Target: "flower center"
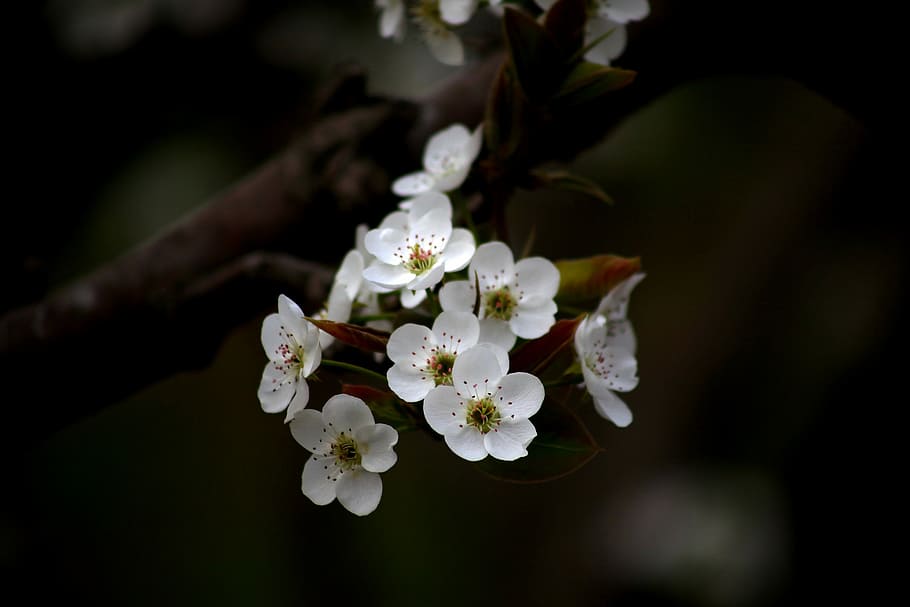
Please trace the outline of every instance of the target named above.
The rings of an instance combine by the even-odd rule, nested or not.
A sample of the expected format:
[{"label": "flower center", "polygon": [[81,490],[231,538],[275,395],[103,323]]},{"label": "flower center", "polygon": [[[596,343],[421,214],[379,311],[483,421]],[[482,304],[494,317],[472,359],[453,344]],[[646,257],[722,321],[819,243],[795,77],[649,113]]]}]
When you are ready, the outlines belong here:
[{"label": "flower center", "polygon": [[478,429],[483,434],[487,433],[500,423],[501,416],[491,397],[486,397],[478,400],[473,400],[469,402],[467,409],[466,421],[470,425]]},{"label": "flower center", "polygon": [[361,456],[358,451],[356,440],[342,432],[330,446],[331,452],[340,467],[344,470],[349,471],[361,465]]},{"label": "flower center", "polygon": [[410,247],[408,260],[405,263],[406,268],[412,273],[416,275],[420,275],[432,268],[436,260],[436,255],[429,250],[421,248],[420,244],[415,244]]},{"label": "flower center", "polygon": [[455,360],[455,355],[444,351],[442,352],[437,352],[428,359],[428,369],[432,374],[436,386],[443,385],[452,385],[452,370]]},{"label": "flower center", "polygon": [[486,317],[509,321],[511,319],[517,303],[511,294],[508,285],[498,290],[487,292],[484,296],[484,309]]},{"label": "flower center", "polygon": [[282,358],[286,366],[293,368],[299,368],[303,363],[305,351],[302,345],[283,343],[278,347],[279,354]]}]

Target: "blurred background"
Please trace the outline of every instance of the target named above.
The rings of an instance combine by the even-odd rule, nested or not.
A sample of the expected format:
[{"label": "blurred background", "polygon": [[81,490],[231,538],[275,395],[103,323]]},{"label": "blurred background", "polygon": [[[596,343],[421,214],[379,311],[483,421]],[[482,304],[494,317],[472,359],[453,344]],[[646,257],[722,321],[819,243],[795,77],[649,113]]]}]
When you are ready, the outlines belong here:
[{"label": "blurred background", "polygon": [[[893,161],[883,148],[874,77],[858,69],[872,63],[875,32],[857,27],[850,16],[808,2],[772,19],[755,7],[657,0],[642,29],[685,19],[692,45],[727,58],[721,74],[693,76],[638,112],[573,164],[573,171],[596,180],[617,202],[611,207],[558,191],[522,192],[508,211],[517,251],[533,235],[535,253],[554,258],[610,253],[641,257],[648,277],[636,290],[629,312],[639,336],[639,387],[627,397],[636,421],[621,431],[587,409],[583,417],[605,451],[574,475],[538,486],[492,481],[424,435],[403,433],[378,511],[360,520],[337,505],[315,507],[300,492],[300,472],[307,457],[277,417],[261,413],[255,392],[265,360],[259,341],[260,316],[230,334],[209,369],[172,377],[53,435],[3,463],[5,496],[0,514],[0,559],[9,597],[22,590],[32,604],[46,600],[118,605],[204,604],[313,605],[331,601],[372,605],[771,605],[882,597],[897,568],[877,546],[900,547],[893,490],[900,484],[888,428],[902,398],[891,394],[905,364],[907,241],[888,183]],[[5,99],[12,158],[3,223],[4,310],[27,303],[130,249],[254,169],[291,140],[317,87],[348,61],[365,66],[372,92],[416,98],[455,71],[433,61],[412,25],[403,45],[379,39],[373,3],[224,0],[54,0],[18,4],[7,23],[16,30]],[[53,375],[51,362],[46,383],[1,399],[8,408],[68,397]],[[484,14],[465,33],[470,60],[476,60],[497,30],[496,18]],[[338,389],[327,377],[310,398],[316,406]],[[685,49],[669,45],[648,50],[671,57]],[[353,235],[321,229],[327,237],[353,243]],[[633,26],[628,57],[634,64],[638,27]],[[857,86],[829,87],[842,73]]]}]

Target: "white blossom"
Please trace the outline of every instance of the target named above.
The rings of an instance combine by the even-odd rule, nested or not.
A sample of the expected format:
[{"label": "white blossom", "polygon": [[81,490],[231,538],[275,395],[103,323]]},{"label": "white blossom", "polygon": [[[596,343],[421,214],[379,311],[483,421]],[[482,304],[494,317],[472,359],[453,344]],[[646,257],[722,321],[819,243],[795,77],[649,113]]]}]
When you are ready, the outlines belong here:
[{"label": "white blossom", "polygon": [[560,278],[558,270],[552,262],[541,257],[529,257],[515,263],[510,249],[502,242],[494,241],[478,247],[470,264],[468,272],[468,280],[447,282],[440,291],[439,297],[443,310],[472,311],[477,301],[475,282],[480,286],[480,297],[478,315],[480,319],[480,341],[497,344],[507,350],[511,349],[518,337],[533,339],[543,336],[554,323],[557,310],[554,298],[558,290]]},{"label": "white blossom", "polygon": [[307,405],[309,397],[309,389],[306,380],[321,363],[321,349],[319,343],[319,330],[304,318],[304,314],[296,303],[284,295],[278,297],[278,314],[272,313],[264,319],[261,332],[261,342],[268,358],[258,390],[258,395],[263,411],[275,414],[287,410],[286,422]]},{"label": "white blossom", "polygon": [[414,19],[421,30],[428,47],[435,58],[442,63],[454,66],[464,64],[464,48],[460,38],[448,26],[458,23],[447,22],[444,17],[443,8],[448,16],[457,20],[459,13],[459,9],[456,5],[463,3],[452,0],[418,0],[417,4],[411,9]]},{"label": "white blossom", "polygon": [[470,232],[462,228],[453,228],[451,220],[452,212],[451,204],[445,194],[429,192],[417,197],[408,211],[396,211],[388,215],[377,229],[368,231],[364,241],[366,249],[377,258],[362,272],[365,279],[385,289],[406,289],[414,292],[410,298],[402,296],[402,304],[406,307],[412,307],[418,304],[425,294],[421,292],[436,285],[445,273],[461,270],[470,262],[475,250],[475,242]]},{"label": "white blossom", "polygon": [[328,399],[321,412],[309,409],[299,412],[290,423],[291,432],[296,441],[313,454],[302,469],[302,492],[317,505],[327,505],[336,498],[349,511],[360,516],[374,512],[382,496],[382,481],[379,473],[389,470],[398,460],[393,448],[398,442],[398,431],[385,424],[376,424],[369,408],[361,399],[345,394],[340,394]]},{"label": "white blossom", "polygon": [[[423,157],[424,170],[406,175],[396,180],[392,186],[393,191],[400,196],[411,196],[430,191],[449,192],[459,187],[465,180],[482,146],[482,124],[471,133],[464,125],[454,124],[434,134],[428,141],[425,147]],[[407,209],[407,201],[400,206]]]},{"label": "white blossom", "polygon": [[384,38],[393,38],[397,41],[401,41],[404,37],[406,26],[406,9],[404,0],[375,0],[375,6],[381,10],[379,25],[380,35]]},{"label": "white blossom", "polygon": [[508,358],[496,354],[497,346],[482,344],[462,352],[455,361],[452,371],[453,385],[441,385],[432,389],[425,398],[423,408],[426,419],[432,429],[443,435],[446,443],[454,453],[470,461],[478,461],[490,455],[497,459],[511,461],[527,455],[527,447],[538,433],[529,419],[539,410],[545,395],[544,386],[538,378],[528,373],[508,373]]},{"label": "white blossom", "polygon": [[585,318],[575,330],[575,347],[581,366],[585,387],[592,396],[597,412],[621,428],[627,426],[632,422],[633,416],[627,405],[615,392],[629,392],[638,385],[635,335],[626,316],[629,295],[634,286],[644,278],[644,274],[638,273],[621,282],[605,296],[594,315]]},{"label": "white blossom", "polygon": [[[409,323],[397,328],[388,339],[387,352],[394,365],[386,372],[390,389],[406,402],[417,402],[423,399],[431,389],[439,385],[452,385],[452,368],[460,353],[472,348],[478,343],[479,325],[477,318],[471,313],[453,311],[440,313],[435,320],[431,329],[421,325]],[[506,351],[496,347],[494,351],[498,356],[507,357]],[[509,365],[507,359],[502,364]]]}]

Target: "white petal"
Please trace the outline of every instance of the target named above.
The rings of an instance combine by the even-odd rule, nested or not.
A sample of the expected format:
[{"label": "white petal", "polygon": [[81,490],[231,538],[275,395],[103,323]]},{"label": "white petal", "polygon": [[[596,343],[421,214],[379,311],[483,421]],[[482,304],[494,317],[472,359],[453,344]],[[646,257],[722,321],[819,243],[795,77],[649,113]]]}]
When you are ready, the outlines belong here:
[{"label": "white petal", "polygon": [[522,446],[527,447],[537,435],[536,430],[532,422],[526,419],[512,421],[510,420],[503,421],[497,428],[500,434],[504,434],[513,440],[521,444]]},{"label": "white petal", "polygon": [[439,5],[440,15],[443,21],[453,25],[461,25],[469,21],[476,10],[478,0],[440,0]]},{"label": "white petal", "polygon": [[468,281],[451,281],[443,285],[439,292],[439,299],[442,309],[446,311],[452,311],[473,312],[476,298],[474,286]]},{"label": "white petal", "polygon": [[414,403],[424,399],[429,391],[434,387],[435,382],[410,365],[415,363],[399,363],[392,366],[387,372],[388,387],[400,398],[406,402]]},{"label": "white petal", "polygon": [[305,409],[308,403],[309,397],[309,389],[308,384],[304,378],[297,381],[296,391],[287,408],[285,420],[285,424],[294,419],[297,414]]},{"label": "white petal", "polygon": [[443,64],[455,66],[464,64],[464,51],[462,43],[459,37],[449,30],[440,28],[434,28],[426,33],[425,38],[428,46],[433,56]]},{"label": "white petal", "polygon": [[542,257],[530,257],[519,261],[515,264],[516,284],[520,291],[525,293],[529,297],[548,299],[553,299],[558,291],[560,280],[560,273],[552,262]]},{"label": "white petal", "polygon": [[[407,289],[414,291],[421,291],[433,287],[440,282],[445,272],[443,260],[439,259],[434,266],[415,278],[405,285]],[[406,303],[402,300],[402,306]],[[422,301],[423,297],[417,300]]]},{"label": "white petal", "polygon": [[509,323],[503,320],[488,318],[480,319],[480,333],[479,342],[493,344],[501,348],[507,352],[515,345],[516,340],[516,336]]},{"label": "white petal", "polygon": [[634,355],[636,351],[637,347],[636,337],[630,321],[623,319],[619,320],[608,321],[606,325],[607,329],[607,333],[606,342],[607,346],[625,349]]},{"label": "white petal", "polygon": [[336,498],[336,483],[332,479],[337,473],[337,467],[332,459],[322,456],[314,455],[306,462],[302,475],[302,493],[317,505],[325,505],[330,503]]},{"label": "white petal", "polygon": [[636,273],[618,284],[603,298],[599,304],[595,314],[604,316],[609,320],[617,320],[626,318],[629,299],[632,291],[638,283],[645,278],[645,273]]},{"label": "white petal", "polygon": [[[328,298],[326,314],[327,319],[337,322],[346,322],[350,319],[353,300],[353,295],[348,295],[348,286],[342,283],[335,283],[331,290]],[[354,295],[357,295],[355,290]],[[359,289],[359,282],[357,286]]]},{"label": "white petal", "polygon": [[476,346],[462,353],[457,357],[453,366],[453,386],[463,396],[467,397],[482,396],[494,390],[502,376],[501,362],[490,346],[486,344],[486,347]]},{"label": "white petal", "polygon": [[433,325],[432,330],[436,338],[437,343],[446,347],[449,352],[459,352],[476,345],[479,334],[479,323],[477,318],[471,313],[451,311],[444,311],[438,315]]},{"label": "white petal", "polygon": [[463,228],[453,228],[448,244],[445,249],[445,272],[452,272],[458,271],[466,267],[473,258],[476,248],[474,238],[470,231]]},{"label": "white petal", "polygon": [[555,322],[556,304],[551,300],[544,305],[532,308],[525,308],[521,305],[509,321],[509,326],[516,335],[525,339],[535,339],[546,334]]},{"label": "white petal", "polygon": [[323,407],[322,413],[326,426],[338,433],[344,432],[350,435],[359,428],[374,424],[374,418],[368,406],[359,398],[346,394],[339,394],[330,398]]},{"label": "white petal", "polygon": [[304,349],[304,357],[301,370],[303,377],[307,377],[312,374],[321,362],[320,330],[313,324],[307,321],[303,321],[305,332],[300,343]]},{"label": "white petal", "polygon": [[401,304],[404,308],[411,309],[417,306],[425,300],[427,296],[427,289],[411,290],[406,288],[401,290],[400,295],[399,295]]},{"label": "white petal", "polygon": [[438,386],[430,391],[426,396],[423,406],[423,410],[426,420],[432,429],[441,434],[455,433],[465,422],[465,416],[462,401],[456,394],[454,389],[450,386]]},{"label": "white petal", "polygon": [[435,173],[442,171],[441,160],[463,149],[472,136],[464,125],[456,123],[432,135],[426,145],[423,158],[425,168]]},{"label": "white petal", "polygon": [[647,17],[650,11],[648,0],[610,0],[600,11],[603,16],[608,18],[617,23],[626,23],[641,20]]},{"label": "white petal", "polygon": [[506,434],[495,429],[484,435],[484,447],[494,458],[506,461],[513,461],[528,454],[524,445]]},{"label": "white petal", "polygon": [[292,319],[302,319],[304,315],[300,307],[295,302],[285,295],[281,294],[278,299],[278,306],[279,314],[283,320]]},{"label": "white petal", "polygon": [[382,493],[382,481],[379,474],[360,469],[356,469],[342,474],[337,483],[336,491],[338,500],[347,510],[359,516],[366,516],[375,510],[380,501]]},{"label": "white petal", "polygon": [[625,49],[627,36],[625,26],[606,19],[589,19],[587,31],[585,39],[587,44],[609,32],[610,34],[585,54],[585,58],[589,61],[603,65],[609,65],[612,60],[620,56]]},{"label": "white petal", "polygon": [[495,402],[503,418],[514,420],[526,419],[534,415],[540,408],[544,399],[545,393],[543,384],[537,377],[528,373],[518,372],[504,376],[499,383],[500,389],[497,394]]},{"label": "white petal", "polygon": [[269,362],[265,367],[257,393],[263,411],[270,413],[278,413],[286,409],[296,390],[296,381],[283,370],[278,368],[277,363]]},{"label": "white petal", "polygon": [[[391,229],[406,232],[409,224],[409,217],[407,213],[400,211],[396,211],[387,215],[376,229]],[[366,234],[364,234],[364,247],[366,247]],[[369,234],[369,230],[365,233]]]},{"label": "white petal", "polygon": [[304,314],[300,308],[294,301],[282,294],[278,299],[279,316],[286,333],[290,334],[300,345],[304,344],[307,331],[307,323],[304,319]]},{"label": "white petal", "polygon": [[376,229],[368,231],[365,237],[364,243],[367,250],[381,262],[392,265],[398,265],[401,261],[399,255],[407,236],[406,232],[400,229],[388,227],[384,228],[381,227]]},{"label": "white petal", "polygon": [[279,314],[274,313],[269,315],[264,319],[261,331],[261,342],[266,355],[270,360],[279,361],[283,360],[280,350],[280,346],[287,343],[287,338],[284,331],[282,322]]},{"label": "white petal", "polygon": [[491,289],[497,289],[512,283],[514,276],[514,264],[512,252],[503,242],[494,241],[480,245],[477,249],[469,267],[468,280],[473,281],[476,273],[482,292]]},{"label": "white petal", "polygon": [[[345,256],[335,276],[334,281],[335,284],[341,284],[345,286],[345,292],[349,299],[353,300],[356,296],[363,280],[362,274],[365,266],[363,255],[357,250],[351,250]],[[331,302],[328,307],[331,309]],[[331,301],[331,294],[329,300]]]},{"label": "white petal", "polygon": [[383,4],[384,8],[380,16],[379,29],[381,37],[400,39],[403,35],[406,24],[405,15],[405,7],[402,0],[392,0]]},{"label": "white petal", "polygon": [[632,422],[633,418],[632,414],[628,407],[615,393],[608,391],[594,397],[594,402],[597,412],[604,418],[609,420],[619,427],[626,427]]},{"label": "white petal", "polygon": [[591,370],[583,359],[581,366],[587,389],[595,397],[610,391],[618,391],[623,392],[630,391],[636,387],[639,381],[637,374],[637,362],[633,355],[627,351],[616,348],[607,348],[601,352],[605,359],[603,363],[599,363],[597,372]]},{"label": "white petal", "polygon": [[414,279],[414,275],[402,266],[385,264],[380,261],[376,261],[364,270],[364,278],[369,281],[377,284],[382,287],[395,289],[403,287]]},{"label": "white petal", "polygon": [[411,363],[425,360],[429,356],[428,352],[429,348],[436,345],[436,341],[432,331],[427,327],[413,323],[409,323],[399,327],[392,332],[387,343],[387,354],[394,363],[407,363],[409,367]]},{"label": "white petal", "polygon": [[389,470],[397,461],[397,456],[393,449],[398,441],[398,431],[386,424],[377,424],[361,428],[355,432],[355,437],[361,457],[362,466],[367,471],[380,473]]},{"label": "white petal", "polygon": [[[405,197],[412,196],[433,190],[436,184],[433,176],[428,173],[422,171],[409,174],[399,178],[392,183],[392,189],[395,194]],[[400,207],[409,209],[412,203],[405,207]]]},{"label": "white petal", "polygon": [[356,249],[361,255],[365,265],[371,261],[369,252],[365,249],[365,239],[366,233],[370,230],[366,224],[358,224],[355,229],[355,245]]},{"label": "white petal", "polygon": [[452,206],[448,196],[439,192],[428,192],[410,200],[411,205],[408,211],[408,222],[415,223],[422,217],[433,211],[441,212],[451,224],[452,211]]},{"label": "white petal", "polygon": [[452,160],[456,165],[443,173],[434,174],[436,189],[442,192],[450,192],[460,187],[470,173],[471,165],[466,159],[460,157]]},{"label": "white petal", "polygon": [[444,438],[446,443],[455,454],[469,461],[479,461],[485,458],[488,454],[484,441],[483,435],[473,427],[466,425],[456,431],[445,434]]},{"label": "white petal", "polygon": [[321,412],[310,409],[304,409],[293,418],[289,424],[290,431],[293,437],[299,444],[312,453],[328,453],[328,443],[332,440],[327,432]]},{"label": "white petal", "polygon": [[[434,209],[411,220],[410,231],[411,243],[421,242],[423,249],[433,245],[436,249],[435,253],[441,253],[447,244],[452,232],[451,214],[445,209]],[[411,209],[412,213],[415,207]]]},{"label": "white petal", "polygon": [[501,347],[491,343],[479,343],[475,347],[480,348],[484,348],[493,353],[497,360],[500,372],[499,374],[501,378],[508,373],[510,363],[507,350]]}]

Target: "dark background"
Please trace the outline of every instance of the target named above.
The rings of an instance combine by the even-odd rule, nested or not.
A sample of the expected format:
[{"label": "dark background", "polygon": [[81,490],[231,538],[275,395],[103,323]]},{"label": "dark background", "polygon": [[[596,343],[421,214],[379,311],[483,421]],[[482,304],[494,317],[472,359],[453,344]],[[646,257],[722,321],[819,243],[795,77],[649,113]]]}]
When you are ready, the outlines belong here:
[{"label": "dark background", "polygon": [[[557,191],[522,193],[509,208],[515,250],[533,236],[535,253],[557,258],[609,252],[641,256],[649,278],[635,292],[630,313],[639,336],[640,387],[626,398],[637,419],[622,431],[587,410],[583,415],[605,452],[577,473],[552,483],[529,486],[498,484],[423,435],[402,434],[397,465],[384,476],[384,498],[375,514],[360,520],[336,505],[316,507],[299,493],[300,473],[306,456],[277,417],[261,413],[254,393],[265,361],[259,341],[260,316],[230,334],[210,369],[173,377],[6,458],[0,528],[0,562],[10,595],[101,604],[380,604],[775,605],[848,599],[868,604],[894,584],[897,565],[879,546],[902,547],[894,491],[900,484],[893,431],[905,397],[895,387],[904,369],[906,245],[890,132],[884,109],[885,75],[882,29],[861,16],[816,2],[778,8],[725,2],[653,2],[654,15],[635,28],[622,66],[653,66],[652,79],[679,83],[574,162],[574,171],[597,180],[617,202],[613,208]],[[11,17],[5,101],[9,151],[3,224],[3,309],[25,304],[127,250],[243,176],[287,143],[302,123],[315,88],[346,60],[365,65],[373,93],[420,96],[453,71],[431,60],[412,25],[404,46],[378,38],[371,2],[320,3],[230,0],[62,0],[21,4]],[[47,383],[25,387],[5,375],[4,407],[39,407],[49,399],[68,399],[66,387],[54,381],[54,368],[68,363],[47,352]],[[312,242],[313,256],[353,244],[353,235],[316,225],[299,239]],[[496,21],[480,16],[465,37],[475,57]],[[111,357],[127,357],[143,344],[139,327]],[[314,390],[315,407],[338,387],[328,377]],[[98,360],[98,383],[105,382],[104,361]]]}]

